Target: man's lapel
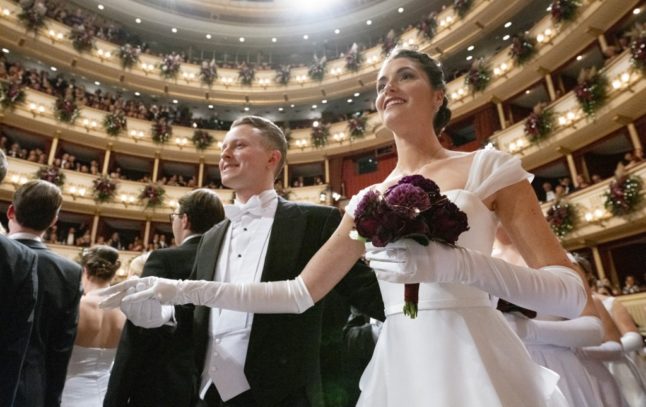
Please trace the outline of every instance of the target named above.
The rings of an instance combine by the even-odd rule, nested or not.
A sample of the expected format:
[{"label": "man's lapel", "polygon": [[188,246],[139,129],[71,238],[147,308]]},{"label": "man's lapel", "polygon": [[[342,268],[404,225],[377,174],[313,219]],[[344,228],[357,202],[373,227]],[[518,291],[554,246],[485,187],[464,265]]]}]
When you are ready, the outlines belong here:
[{"label": "man's lapel", "polygon": [[226,232],[230,224],[230,220],[226,219],[213,227],[213,230],[205,234],[202,239],[200,250],[197,255],[197,268],[196,279],[201,280],[214,281],[215,268],[217,260],[222,253],[220,253]]}]

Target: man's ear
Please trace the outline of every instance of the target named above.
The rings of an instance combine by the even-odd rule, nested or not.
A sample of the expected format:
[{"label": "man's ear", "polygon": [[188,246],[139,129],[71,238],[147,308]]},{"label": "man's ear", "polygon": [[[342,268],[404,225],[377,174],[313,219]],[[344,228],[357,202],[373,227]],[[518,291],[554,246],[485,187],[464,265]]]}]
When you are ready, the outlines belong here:
[{"label": "man's ear", "polygon": [[281,160],[282,156],[281,152],[278,150],[272,150],[271,153],[270,157],[267,163],[276,167],[278,166]]},{"label": "man's ear", "polygon": [[54,218],[50,225],[49,224],[48,228],[53,226],[57,223],[58,219],[58,213]]},{"label": "man's ear", "polygon": [[191,223],[188,217],[188,215],[184,214],[180,219],[182,229],[185,230],[191,230]]},{"label": "man's ear", "polygon": [[8,219],[14,219],[15,217],[15,209],[13,205],[14,204],[10,204],[7,210],[6,214]]}]

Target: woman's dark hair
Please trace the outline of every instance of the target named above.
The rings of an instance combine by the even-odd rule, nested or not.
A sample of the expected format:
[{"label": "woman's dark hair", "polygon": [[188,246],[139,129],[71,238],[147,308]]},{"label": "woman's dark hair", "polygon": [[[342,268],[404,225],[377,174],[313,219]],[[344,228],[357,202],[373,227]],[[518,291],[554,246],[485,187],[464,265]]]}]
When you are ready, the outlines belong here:
[{"label": "woman's dark hair", "polygon": [[112,247],[105,245],[96,245],[88,249],[84,249],[81,256],[81,264],[86,271],[89,277],[93,277],[105,281],[110,281],[114,276],[121,265],[118,251]]},{"label": "woman's dark hair", "polygon": [[[408,49],[395,49],[387,59],[407,58],[418,62],[426,74],[431,84],[434,89],[446,91],[446,83],[444,77],[444,73],[438,62],[425,53],[420,52]],[[444,95],[443,103],[435,115],[433,123],[436,135],[439,136],[444,128],[447,126],[451,118],[451,111],[448,107],[448,97]]]}]

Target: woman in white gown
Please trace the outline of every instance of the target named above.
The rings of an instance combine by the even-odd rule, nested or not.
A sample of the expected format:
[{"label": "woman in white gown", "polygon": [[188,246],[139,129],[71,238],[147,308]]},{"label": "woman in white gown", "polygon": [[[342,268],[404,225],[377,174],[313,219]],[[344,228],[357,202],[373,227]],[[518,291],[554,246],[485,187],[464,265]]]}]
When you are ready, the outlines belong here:
[{"label": "woman in white gown", "polygon": [[[588,303],[588,294],[582,281],[548,227],[519,159],[494,150],[480,150],[472,154],[443,149],[436,136],[451,119],[443,74],[439,64],[426,54],[401,49],[386,60],[378,76],[376,108],[385,126],[394,132],[398,155],[398,165],[383,183],[372,187],[382,191],[405,175],[420,174],[435,181],[449,198],[468,215],[470,230],[461,235],[455,248],[432,242],[426,247],[406,238],[380,249],[348,237],[354,226],[354,211],[365,190],[352,199],[336,232],[311,260],[298,278],[288,281],[239,285],[214,282],[141,279],[136,282],[124,282],[105,291],[104,306],[116,306],[122,300],[132,304],[159,301],[166,303],[191,303],[261,313],[302,312],[324,297],[362,255],[366,254],[377,273],[387,316],[371,361],[361,379],[362,392],[358,405],[371,407],[474,406],[541,406],[568,405],[557,387],[558,375],[534,363],[518,338],[492,304],[490,293],[527,307],[570,318],[579,316]],[[514,266],[490,257],[495,231],[501,221],[531,268]],[[420,282],[418,317],[414,320],[402,314],[404,283]],[[139,291],[123,298],[130,288]]]},{"label": "woman in white gown", "polygon": [[76,340],[68,367],[67,376],[62,398],[62,407],[99,407],[103,405],[103,399],[107,389],[110,372],[123,326],[125,322],[125,315],[118,309],[106,310],[98,307],[100,297],[93,295],[93,291],[107,287],[120,266],[119,255],[117,250],[109,246],[98,245],[83,251],[81,262],[83,268],[82,283],[84,294],[80,302],[79,320]]}]

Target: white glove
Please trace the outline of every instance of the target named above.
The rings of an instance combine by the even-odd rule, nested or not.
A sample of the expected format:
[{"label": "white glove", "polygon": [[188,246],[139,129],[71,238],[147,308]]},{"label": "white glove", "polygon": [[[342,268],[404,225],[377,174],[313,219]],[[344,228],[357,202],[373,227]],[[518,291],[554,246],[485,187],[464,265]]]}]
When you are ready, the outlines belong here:
[{"label": "white glove", "polygon": [[607,341],[599,346],[591,347],[586,347],[577,349],[577,353],[585,358],[589,359],[605,361],[613,361],[621,359],[623,356],[623,348],[619,342],[611,341]]},{"label": "white glove", "polygon": [[561,265],[547,266],[537,269],[513,265],[502,260],[488,256],[478,252],[431,241],[428,246],[424,246],[411,239],[401,239],[380,249],[367,243],[365,256],[369,261],[369,266],[376,271],[378,279],[396,283],[461,283],[473,286],[525,308],[549,315],[555,315],[571,319],[579,316],[587,303],[587,294],[581,279],[573,269]]},{"label": "white glove", "polygon": [[621,336],[621,343],[625,352],[640,351],[644,346],[644,342],[642,337],[639,333],[630,331]]},{"label": "white glove", "polygon": [[[102,308],[113,306],[114,302],[133,303],[155,300],[165,304],[191,304],[255,313],[301,313],[315,305],[301,277],[292,280],[272,282],[235,284],[209,281],[177,280],[149,277],[139,279],[138,283],[128,280],[107,289],[101,295],[112,295],[101,303]],[[137,293],[122,295],[123,291],[127,291],[130,287],[136,287]]]},{"label": "white glove", "polygon": [[516,333],[526,344],[551,345],[565,347],[579,347],[600,345],[603,341],[603,326],[600,318],[589,316],[584,316],[569,320],[553,321],[537,320],[511,314],[504,315]]}]

